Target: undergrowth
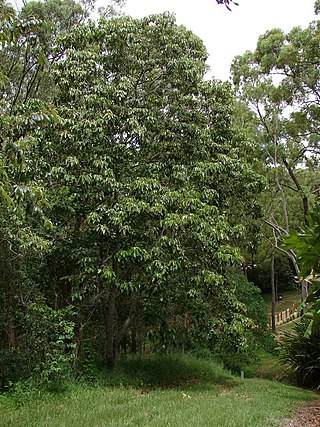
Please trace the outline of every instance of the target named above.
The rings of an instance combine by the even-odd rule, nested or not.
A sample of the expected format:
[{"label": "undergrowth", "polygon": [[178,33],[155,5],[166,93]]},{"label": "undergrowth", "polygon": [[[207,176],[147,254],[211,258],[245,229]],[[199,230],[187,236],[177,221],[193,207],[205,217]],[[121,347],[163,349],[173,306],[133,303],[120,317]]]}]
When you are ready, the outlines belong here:
[{"label": "undergrowth", "polygon": [[0,395],[0,425],[4,427],[97,427],[130,425],[144,427],[161,426],[183,427],[187,426],[234,427],[265,427],[274,425],[276,419],[291,416],[298,406],[316,398],[313,393],[278,383],[255,378],[242,380],[213,360],[200,359],[189,355],[177,356],[156,356],[140,359],[132,358],[121,361],[115,371],[111,373],[102,372],[96,374],[95,381],[88,382],[84,377],[68,383],[64,390],[49,391],[44,389],[37,389],[25,383],[23,388],[21,384],[14,392]]}]

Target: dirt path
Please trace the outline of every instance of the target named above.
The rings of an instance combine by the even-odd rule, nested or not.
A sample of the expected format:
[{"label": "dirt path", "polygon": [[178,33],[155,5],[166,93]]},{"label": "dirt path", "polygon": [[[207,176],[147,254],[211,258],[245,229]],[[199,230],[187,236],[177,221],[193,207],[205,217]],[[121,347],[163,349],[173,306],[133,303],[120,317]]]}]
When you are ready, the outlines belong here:
[{"label": "dirt path", "polygon": [[287,419],[279,420],[279,426],[284,427],[320,427],[320,400],[312,403],[301,408],[293,419]]}]

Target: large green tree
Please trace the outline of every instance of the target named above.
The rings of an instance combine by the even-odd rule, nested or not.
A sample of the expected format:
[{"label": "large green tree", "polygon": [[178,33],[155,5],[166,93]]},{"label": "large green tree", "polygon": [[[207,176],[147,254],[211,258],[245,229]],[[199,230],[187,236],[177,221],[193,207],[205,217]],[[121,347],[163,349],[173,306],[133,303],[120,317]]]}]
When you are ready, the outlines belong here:
[{"label": "large green tree", "polygon": [[[201,41],[185,28],[176,26],[173,16],[163,15],[137,20],[129,18],[102,20],[98,24],[80,25],[63,39],[67,54],[54,70],[59,87],[56,103],[63,120],[58,132],[45,134],[44,141],[51,140],[49,144],[40,144],[39,151],[47,168],[45,178],[50,184],[56,201],[53,221],[66,234],[60,234],[60,244],[68,248],[68,255],[74,265],[57,285],[70,291],[64,300],[90,298],[100,306],[104,324],[105,355],[108,366],[114,366],[120,343],[138,314],[156,324],[169,325],[175,315],[184,315],[194,325],[201,327],[207,342],[222,330],[234,338],[247,322],[242,305],[238,303],[225,276],[228,267],[241,259],[235,243],[245,237],[245,225],[235,220],[234,211],[240,218],[256,214],[250,203],[253,193],[261,189],[261,178],[252,171],[245,155],[246,148],[232,127],[232,98],[228,84],[204,81],[206,52]],[[206,323],[198,317],[201,311],[206,314]]]},{"label": "large green tree", "polygon": [[206,347],[216,350],[222,344],[231,351],[246,347],[247,331],[254,326],[251,315],[237,293],[234,281],[228,273],[230,266],[240,264],[240,248],[251,247],[255,232],[254,219],[259,212],[251,197],[263,187],[261,177],[252,171],[252,148],[233,123],[234,104],[229,85],[204,81],[206,52],[202,42],[185,28],[177,26],[171,15],[155,16],[138,21],[130,18],[110,19],[116,12],[109,8],[100,23],[86,22],[88,12],[71,0],[51,0],[44,2],[28,2],[19,13],[1,3],[1,121],[0,186],[1,190],[0,253],[1,258],[0,297],[2,329],[0,359],[9,368],[13,359],[28,371],[35,369],[47,379],[60,374],[70,355],[74,340],[78,343],[77,354],[103,349],[105,363],[113,368],[121,344],[125,349],[129,341],[134,352],[143,340],[158,349]]},{"label": "large green tree", "polygon": [[[28,163],[26,153],[32,144],[33,138],[33,131],[45,122],[53,121],[53,114],[40,102],[26,99],[21,103],[14,94],[11,98],[11,90],[14,84],[10,81],[10,69],[5,68],[1,61],[0,80],[1,87],[0,104],[0,214],[0,249],[1,263],[0,290],[5,315],[2,323],[4,332],[1,338],[1,343],[6,343],[10,347],[16,347],[16,337],[14,323],[14,301],[20,274],[19,270],[22,260],[22,254],[21,245],[32,239],[32,234],[26,225],[26,216],[32,221],[40,214],[40,210],[36,203],[37,194],[41,199],[41,189],[28,179]],[[1,41],[0,56],[4,58],[18,48],[32,55],[34,50],[30,43],[25,36],[26,33],[33,34],[38,31],[44,30],[46,24],[33,20],[21,20],[16,17],[13,9],[2,4],[0,8],[1,24],[0,37]]]}]

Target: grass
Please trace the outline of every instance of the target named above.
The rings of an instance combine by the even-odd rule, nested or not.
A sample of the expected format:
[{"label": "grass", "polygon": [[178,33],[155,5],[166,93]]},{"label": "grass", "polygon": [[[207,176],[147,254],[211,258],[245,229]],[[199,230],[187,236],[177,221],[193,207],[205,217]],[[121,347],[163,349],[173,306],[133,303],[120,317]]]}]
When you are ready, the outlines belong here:
[{"label": "grass", "polygon": [[244,367],[244,372],[246,377],[251,378],[259,378],[271,380],[284,380],[284,369],[280,362],[279,358],[274,354],[270,353],[263,349],[260,349],[257,354],[257,359],[252,361],[248,366]]},{"label": "grass", "polygon": [[[296,289],[282,292],[283,300],[281,301],[276,301],[276,311],[278,312],[283,311],[289,308],[292,308],[292,305],[296,303],[300,303],[301,301],[301,294],[299,290]],[[272,294],[262,294],[263,298],[265,302],[268,306],[270,312],[271,312],[272,296]]]},{"label": "grass", "polygon": [[242,380],[233,376],[214,361],[197,359],[190,356],[127,360],[121,364],[115,373],[106,376],[97,384],[89,386],[85,384],[71,384],[65,392],[56,394],[45,392],[27,395],[17,394],[0,396],[0,425],[4,427],[83,427],[130,426],[144,427],[161,426],[185,427],[190,426],[245,427],[265,427],[275,425],[275,419],[289,417],[301,404],[315,400],[316,395],[310,392],[276,382],[255,378]]}]

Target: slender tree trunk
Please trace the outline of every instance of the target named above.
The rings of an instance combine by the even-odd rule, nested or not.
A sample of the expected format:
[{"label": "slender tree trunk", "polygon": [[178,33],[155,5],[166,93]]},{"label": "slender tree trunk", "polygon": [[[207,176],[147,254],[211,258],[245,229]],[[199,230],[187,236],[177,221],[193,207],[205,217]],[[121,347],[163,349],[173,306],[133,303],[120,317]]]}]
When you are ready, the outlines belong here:
[{"label": "slender tree trunk", "polygon": [[303,280],[302,283],[302,292],[301,297],[303,302],[308,296],[309,294],[309,283],[305,280]]},{"label": "slender tree trunk", "polygon": [[106,344],[106,364],[108,369],[114,369],[116,361],[117,352],[115,347],[115,327],[116,319],[115,321],[116,313],[116,289],[113,287],[109,292],[108,298],[106,303],[107,305],[105,322]]},{"label": "slender tree trunk", "polygon": [[301,197],[303,207],[304,219],[306,224],[308,225],[308,222],[306,217],[308,213],[308,198],[304,192],[302,187],[296,176],[293,171],[288,162],[285,158],[283,158],[283,162],[287,170],[290,177],[294,183]]},{"label": "slender tree trunk", "polygon": [[14,308],[12,291],[9,288],[9,291],[7,299],[7,329],[8,347],[11,348],[15,348],[16,346],[16,338],[14,322]]},{"label": "slender tree trunk", "polygon": [[275,332],[276,332],[275,312],[276,305],[276,301],[275,282],[275,278],[274,259],[274,253],[272,254],[271,267],[271,278],[272,298],[272,309],[271,313],[272,323],[272,331]]},{"label": "slender tree trunk", "polygon": [[136,316],[137,305],[138,303],[138,299],[137,295],[132,295],[131,297],[131,301],[129,313],[121,328],[117,333],[117,335],[115,339],[115,346],[116,352],[117,352],[121,342],[123,340],[132,324]]},{"label": "slender tree trunk", "polygon": [[132,328],[131,331],[131,351],[133,354],[137,354],[137,332],[136,323],[134,323]]},{"label": "slender tree trunk", "polygon": [[76,359],[78,359],[81,355],[83,347],[83,327],[84,329],[83,321],[83,317],[81,309],[78,316],[78,330],[76,340],[76,345],[77,343],[76,350]]}]

